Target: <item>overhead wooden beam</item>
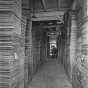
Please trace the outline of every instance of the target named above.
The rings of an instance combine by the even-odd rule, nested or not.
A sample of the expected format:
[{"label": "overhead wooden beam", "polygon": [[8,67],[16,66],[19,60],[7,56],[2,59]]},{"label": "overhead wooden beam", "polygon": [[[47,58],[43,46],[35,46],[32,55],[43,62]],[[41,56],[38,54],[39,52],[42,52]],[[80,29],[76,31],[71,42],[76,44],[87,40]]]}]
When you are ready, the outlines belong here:
[{"label": "overhead wooden beam", "polygon": [[65,11],[49,11],[51,12],[47,11],[49,12],[36,12],[31,14],[36,17],[40,17],[51,16],[60,16],[64,15]]},{"label": "overhead wooden beam", "polygon": [[44,12],[36,13],[32,14],[33,18],[32,17],[32,21],[40,21],[53,20],[59,20],[63,19],[63,16],[65,12],[63,11],[54,11],[50,12]]},{"label": "overhead wooden beam", "polygon": [[[56,20],[60,20],[62,19],[58,16],[54,17],[44,17],[32,18],[32,21],[45,21]],[[63,24],[63,19],[62,22]]]},{"label": "overhead wooden beam", "polygon": [[60,25],[51,25],[49,26],[36,26],[33,28],[42,29],[50,28],[54,28],[58,27],[59,29]]},{"label": "overhead wooden beam", "polygon": [[47,8],[46,10],[42,9],[35,9],[35,13],[38,12],[36,13],[41,12],[50,12],[61,11],[66,12],[67,9],[70,9],[68,8],[63,8],[65,9],[61,8],[58,10],[56,9],[58,8]]}]

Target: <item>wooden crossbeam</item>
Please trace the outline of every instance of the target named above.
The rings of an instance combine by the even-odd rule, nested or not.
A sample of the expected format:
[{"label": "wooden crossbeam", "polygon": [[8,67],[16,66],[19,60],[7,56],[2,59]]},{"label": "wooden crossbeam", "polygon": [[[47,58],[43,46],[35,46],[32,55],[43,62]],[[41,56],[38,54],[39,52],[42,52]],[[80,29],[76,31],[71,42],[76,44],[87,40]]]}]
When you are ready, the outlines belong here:
[{"label": "wooden crossbeam", "polygon": [[51,12],[43,12],[35,13],[33,14],[32,12],[32,21],[40,21],[53,20],[58,20],[63,19],[63,16],[65,12],[63,11],[53,11]]},{"label": "wooden crossbeam", "polygon": [[53,16],[63,16],[65,12],[66,11],[49,11],[51,12],[47,11],[49,12],[36,12],[31,14],[36,17],[40,17]]},{"label": "wooden crossbeam", "polygon": [[49,28],[54,28],[58,27],[59,29],[60,25],[51,25],[49,26],[35,26],[34,28],[40,29],[44,28],[42,29]]}]

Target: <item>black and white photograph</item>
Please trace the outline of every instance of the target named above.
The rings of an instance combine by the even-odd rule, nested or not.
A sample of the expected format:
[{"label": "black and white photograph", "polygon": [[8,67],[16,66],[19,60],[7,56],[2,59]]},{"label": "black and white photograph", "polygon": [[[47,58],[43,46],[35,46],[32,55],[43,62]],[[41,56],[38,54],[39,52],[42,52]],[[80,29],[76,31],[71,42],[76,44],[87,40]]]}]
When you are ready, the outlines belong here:
[{"label": "black and white photograph", "polygon": [[0,0],[0,88],[88,88],[88,0]]}]

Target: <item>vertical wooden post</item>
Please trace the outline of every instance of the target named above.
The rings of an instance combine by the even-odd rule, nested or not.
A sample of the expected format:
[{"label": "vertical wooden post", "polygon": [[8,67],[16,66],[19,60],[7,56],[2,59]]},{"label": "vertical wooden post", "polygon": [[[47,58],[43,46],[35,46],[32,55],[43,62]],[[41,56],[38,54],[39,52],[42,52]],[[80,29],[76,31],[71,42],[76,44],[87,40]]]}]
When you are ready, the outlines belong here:
[{"label": "vertical wooden post", "polygon": [[70,38],[71,36],[70,41],[70,55],[71,69],[71,76],[72,74],[73,64],[76,57],[75,58],[76,46],[77,32],[77,23],[76,16],[73,11],[71,14],[71,34]]},{"label": "vertical wooden post", "polygon": [[[33,56],[32,56],[32,20],[31,20],[31,13],[28,12],[29,15],[27,16],[27,14],[26,15],[27,16],[26,30],[25,30],[25,64],[24,65],[26,65],[24,66],[24,76],[25,78],[24,78],[24,81],[25,81],[25,87],[27,87],[29,82],[31,80],[32,77],[33,67],[32,65],[33,65]],[[27,12],[26,12],[27,13]],[[29,18],[28,18],[29,17]]]}]

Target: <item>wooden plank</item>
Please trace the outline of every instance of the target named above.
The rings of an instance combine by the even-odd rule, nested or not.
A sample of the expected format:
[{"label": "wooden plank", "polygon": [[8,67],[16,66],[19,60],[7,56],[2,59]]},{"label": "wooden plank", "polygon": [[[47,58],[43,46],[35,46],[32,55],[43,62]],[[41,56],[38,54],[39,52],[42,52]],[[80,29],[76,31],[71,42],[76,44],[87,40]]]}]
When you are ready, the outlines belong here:
[{"label": "wooden plank", "polygon": [[32,14],[32,21],[39,21],[52,20],[62,20],[63,19],[64,11],[55,11],[51,12],[44,12],[36,13]]},{"label": "wooden plank", "polygon": [[63,24],[63,18],[59,16],[45,16],[47,17],[42,17],[32,18],[32,21],[43,21],[56,20],[62,20],[61,24],[62,22]]},{"label": "wooden plank", "polygon": [[78,1],[74,0],[73,4],[72,5],[72,10],[76,10],[77,2]]},{"label": "wooden plank", "polygon": [[58,9],[60,9],[60,0],[57,0]]},{"label": "wooden plank", "polygon": [[46,28],[55,28],[60,26],[58,25],[52,25],[48,26],[35,26],[34,28],[42,29],[43,27],[43,29]]},{"label": "wooden plank", "polygon": [[45,0],[41,0],[42,5],[45,10],[46,8],[46,1]]},{"label": "wooden plank", "polygon": [[66,11],[53,11],[49,12],[40,12],[32,13],[32,16],[39,17],[46,17],[51,16],[49,17],[54,16],[63,16],[65,12]]}]

